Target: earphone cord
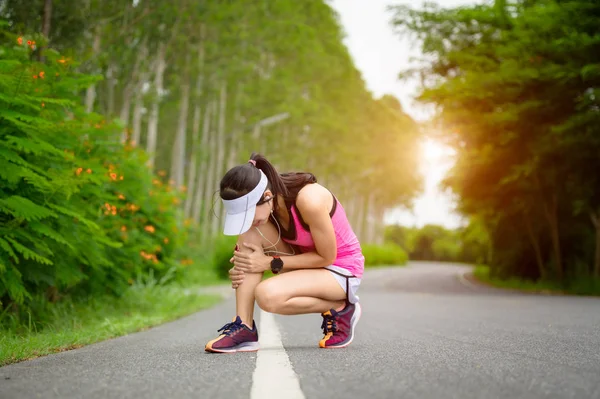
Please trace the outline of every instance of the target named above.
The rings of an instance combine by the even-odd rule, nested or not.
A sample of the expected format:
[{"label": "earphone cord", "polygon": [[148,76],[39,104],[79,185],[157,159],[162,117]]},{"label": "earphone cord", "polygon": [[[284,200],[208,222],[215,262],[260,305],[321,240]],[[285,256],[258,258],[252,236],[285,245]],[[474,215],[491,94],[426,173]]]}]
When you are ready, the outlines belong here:
[{"label": "earphone cord", "polygon": [[254,227],[258,232],[265,240],[271,244],[268,248],[274,247],[274,250],[265,250],[264,252],[265,254],[269,253],[273,253],[281,255],[286,255],[291,256],[295,255],[295,252],[292,246],[292,253],[288,253],[280,251],[277,250],[276,245],[280,242],[281,236],[281,228],[275,216],[273,216],[273,218],[278,229],[278,238],[276,242],[277,243],[274,243],[265,237],[258,227]]}]

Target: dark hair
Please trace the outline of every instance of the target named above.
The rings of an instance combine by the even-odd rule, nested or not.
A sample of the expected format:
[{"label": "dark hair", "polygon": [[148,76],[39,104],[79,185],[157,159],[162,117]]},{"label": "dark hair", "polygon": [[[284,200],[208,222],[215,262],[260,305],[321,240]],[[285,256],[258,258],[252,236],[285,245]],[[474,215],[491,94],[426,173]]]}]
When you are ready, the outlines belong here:
[{"label": "dark hair", "polygon": [[[299,173],[295,172],[289,173],[279,174],[271,163],[261,154],[253,153],[250,158],[256,165],[250,162],[235,167],[229,170],[222,179],[220,183],[220,197],[225,200],[230,200],[238,198],[246,194],[256,187],[260,180],[261,175],[259,169],[267,176],[269,182],[267,187],[271,190],[276,197],[281,196],[286,203],[293,203],[295,200],[301,188],[308,184],[317,182],[316,177],[311,173]],[[274,211],[277,211],[278,207],[277,201],[274,201]]]}]

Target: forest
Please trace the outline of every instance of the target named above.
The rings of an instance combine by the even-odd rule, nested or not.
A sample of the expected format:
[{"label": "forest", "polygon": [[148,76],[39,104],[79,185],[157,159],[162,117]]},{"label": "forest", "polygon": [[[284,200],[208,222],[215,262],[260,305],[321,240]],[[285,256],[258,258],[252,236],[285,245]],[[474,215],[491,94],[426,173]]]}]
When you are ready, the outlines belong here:
[{"label": "forest", "polygon": [[421,187],[417,152],[419,128],[392,95],[376,98],[370,93],[343,43],[343,32],[333,9],[323,1],[257,1],[249,8],[244,1],[160,1],[87,0],[79,8],[64,0],[1,0],[0,5],[0,293],[2,322],[43,319],[49,305],[68,299],[124,295],[134,282],[150,277],[164,281],[202,280],[200,271],[234,246],[221,238],[222,211],[217,191],[220,179],[230,167],[248,160],[252,152],[262,152],[281,171],[310,171],[343,202],[356,233],[366,245],[384,243],[384,211],[393,206],[408,206]]}]

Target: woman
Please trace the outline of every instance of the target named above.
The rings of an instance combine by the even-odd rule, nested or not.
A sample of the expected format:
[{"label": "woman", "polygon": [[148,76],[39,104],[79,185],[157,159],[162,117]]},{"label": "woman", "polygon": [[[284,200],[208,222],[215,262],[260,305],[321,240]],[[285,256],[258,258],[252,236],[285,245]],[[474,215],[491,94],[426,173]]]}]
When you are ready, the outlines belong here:
[{"label": "woman", "polygon": [[[231,286],[236,289],[236,318],[219,329],[220,336],[206,344],[205,350],[211,352],[255,351],[259,349],[257,328],[253,319],[254,301],[265,311],[287,315],[321,313],[323,320],[321,327],[325,335],[318,344],[322,348],[342,348],[352,343],[355,327],[362,313],[356,293],[364,270],[364,259],[359,242],[349,223],[344,210],[333,194],[316,182],[316,178],[311,173],[293,173],[281,174],[261,155],[253,154],[249,162],[235,167],[228,171],[220,182],[220,195],[226,211],[224,235],[239,235],[232,262],[234,266],[230,271]],[[276,275],[262,282],[263,273],[269,269]]]}]

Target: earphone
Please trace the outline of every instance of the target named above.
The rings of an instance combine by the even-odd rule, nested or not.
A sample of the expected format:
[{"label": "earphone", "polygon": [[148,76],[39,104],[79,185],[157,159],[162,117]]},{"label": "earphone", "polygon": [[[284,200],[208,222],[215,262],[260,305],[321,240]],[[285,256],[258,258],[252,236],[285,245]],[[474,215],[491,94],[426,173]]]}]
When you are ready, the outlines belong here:
[{"label": "earphone", "polygon": [[[270,243],[274,250],[270,251],[265,250],[264,252],[265,254],[270,253],[275,253],[281,255],[287,255],[291,256],[295,255],[295,252],[292,246],[292,253],[287,253],[279,251],[276,250],[276,245],[280,242],[281,238],[281,228],[278,222],[276,217],[273,214],[273,209],[271,209],[271,213],[276,224],[278,229],[278,238],[276,242],[277,243],[272,243],[270,240],[265,237],[258,227],[254,227],[258,232],[266,241]],[[274,198],[272,197],[266,197],[264,201],[265,202],[267,202]],[[266,247],[269,248],[271,247]]]}]

